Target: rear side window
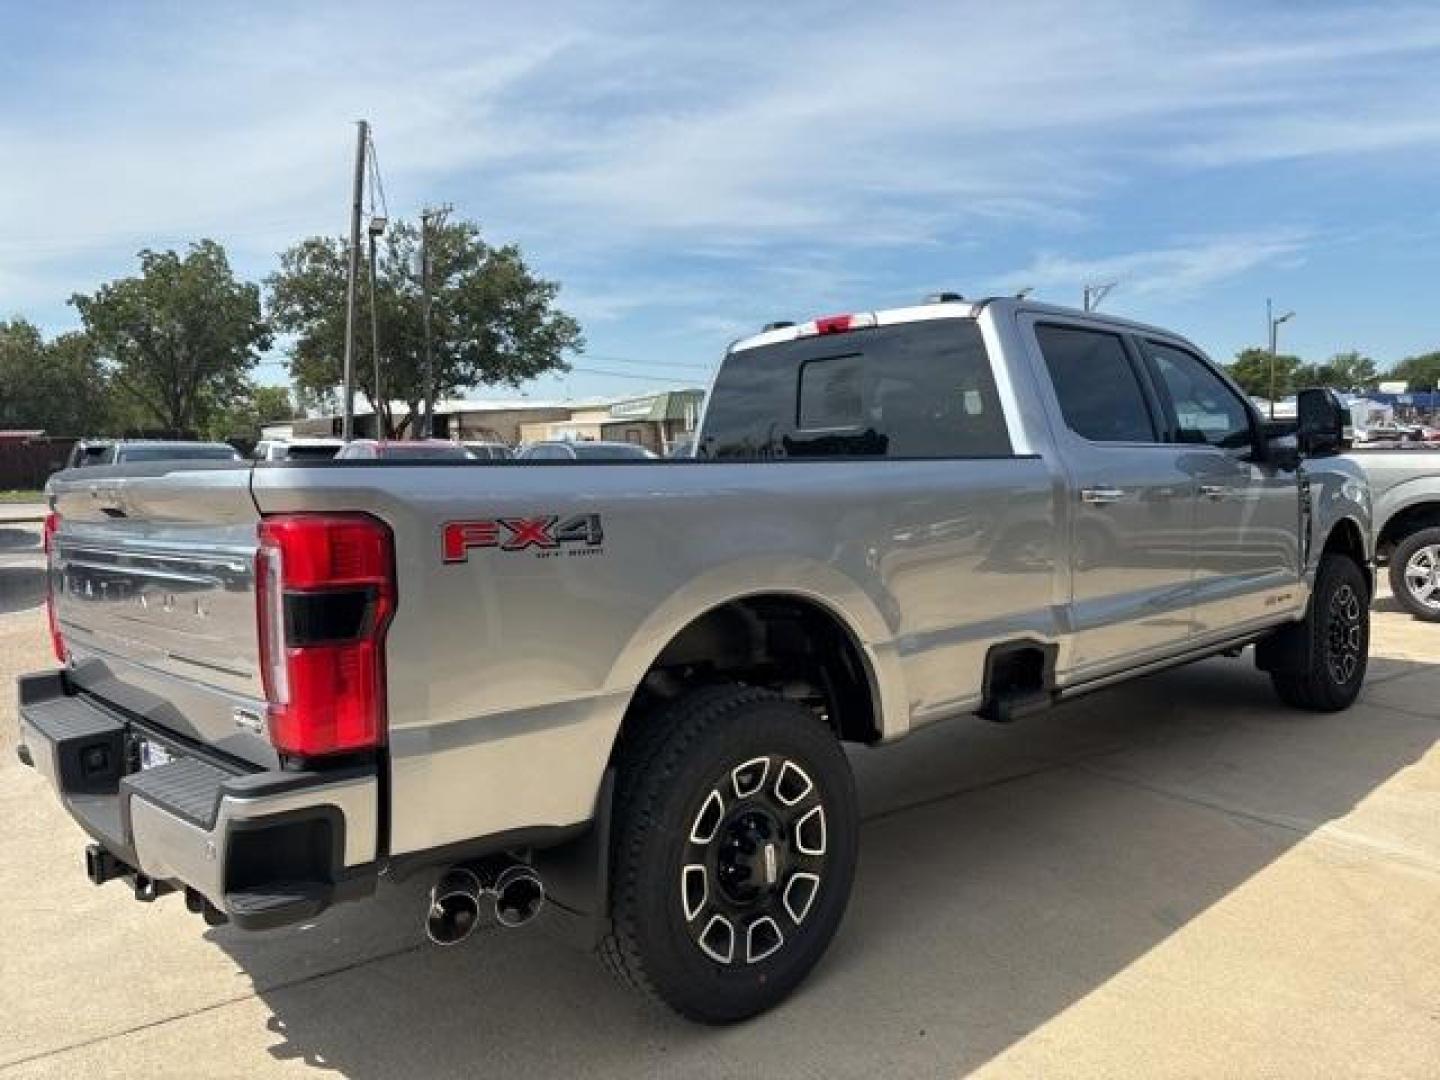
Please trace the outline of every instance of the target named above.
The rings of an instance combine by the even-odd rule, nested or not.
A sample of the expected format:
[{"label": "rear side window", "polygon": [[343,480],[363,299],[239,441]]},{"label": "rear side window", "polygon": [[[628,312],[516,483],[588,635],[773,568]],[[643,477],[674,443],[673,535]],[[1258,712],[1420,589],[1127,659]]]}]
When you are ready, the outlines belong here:
[{"label": "rear side window", "polygon": [[799,340],[738,352],[727,358],[714,385],[696,457],[738,460],[840,457],[930,458],[1010,455],[1012,449],[988,357],[977,326],[971,320],[941,319]]},{"label": "rear side window", "polygon": [[1136,371],[1120,336],[1111,333],[1067,326],[1038,324],[1035,333],[1066,424],[1073,432],[1090,441],[1128,443],[1158,441],[1153,419]]}]

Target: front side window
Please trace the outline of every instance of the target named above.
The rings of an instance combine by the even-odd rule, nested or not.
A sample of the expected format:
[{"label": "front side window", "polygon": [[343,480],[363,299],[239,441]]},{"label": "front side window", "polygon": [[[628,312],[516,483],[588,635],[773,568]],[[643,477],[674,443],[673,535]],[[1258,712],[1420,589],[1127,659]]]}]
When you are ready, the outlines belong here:
[{"label": "front side window", "polygon": [[1159,441],[1138,375],[1120,336],[1104,331],[1044,323],[1034,329],[1067,428],[1089,441],[1104,443],[1147,443]]},{"label": "front side window", "polygon": [[1251,412],[1229,386],[1199,358],[1188,352],[1164,343],[1145,341],[1144,348],[1173,404],[1178,442],[1201,443],[1225,449],[1247,448],[1252,445]]},{"label": "front side window", "polygon": [[936,319],[789,341],[736,352],[727,357],[715,384],[695,457],[737,460],[844,457],[931,458],[1007,456],[1013,451],[986,350],[977,325],[970,319]]}]

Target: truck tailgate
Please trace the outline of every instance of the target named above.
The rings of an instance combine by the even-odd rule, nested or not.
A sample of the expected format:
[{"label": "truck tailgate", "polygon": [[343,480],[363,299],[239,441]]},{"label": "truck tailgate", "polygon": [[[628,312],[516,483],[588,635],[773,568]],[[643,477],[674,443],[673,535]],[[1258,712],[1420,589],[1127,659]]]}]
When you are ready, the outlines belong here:
[{"label": "truck tailgate", "polygon": [[57,618],[72,658],[71,684],[166,730],[257,765],[272,766],[278,761],[263,729],[265,712],[255,602],[255,560],[259,515],[250,491],[249,467],[209,467],[172,464],[89,469],[61,474],[50,485],[60,519],[51,555]]}]

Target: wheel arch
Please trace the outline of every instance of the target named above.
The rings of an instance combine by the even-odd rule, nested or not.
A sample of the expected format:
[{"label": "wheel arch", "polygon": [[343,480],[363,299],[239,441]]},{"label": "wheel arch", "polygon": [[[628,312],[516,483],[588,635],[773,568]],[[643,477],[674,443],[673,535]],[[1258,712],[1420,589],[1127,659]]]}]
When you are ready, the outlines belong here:
[{"label": "wheel arch", "polygon": [[711,682],[736,681],[766,686],[821,710],[841,740],[873,743],[894,736],[887,722],[900,692],[890,649],[868,642],[853,615],[828,598],[797,588],[764,588],[715,597],[684,620],[673,619],[663,633],[649,632],[647,649],[631,651],[633,690],[617,733],[617,747],[631,727],[666,699]]},{"label": "wheel arch", "polygon": [[1368,572],[1370,557],[1363,530],[1360,525],[1354,518],[1347,516],[1337,520],[1330,529],[1322,549],[1322,553],[1337,553],[1347,556]]},{"label": "wheel arch", "polygon": [[1379,530],[1376,542],[1377,556],[1388,557],[1390,552],[1411,534],[1425,528],[1440,527],[1440,494],[1421,495],[1392,512]]}]

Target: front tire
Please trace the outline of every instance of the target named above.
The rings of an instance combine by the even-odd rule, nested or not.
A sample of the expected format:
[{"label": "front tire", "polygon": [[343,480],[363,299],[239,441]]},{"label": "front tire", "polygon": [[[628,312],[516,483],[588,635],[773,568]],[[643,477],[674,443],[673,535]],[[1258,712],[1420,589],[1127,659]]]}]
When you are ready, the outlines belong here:
[{"label": "front tire", "polygon": [[661,709],[621,748],[612,857],[612,932],[600,948],[602,959],[625,983],[693,1020],[708,1023],[734,1022],[771,1008],[799,985],[823,954],[842,919],[852,885],[857,856],[858,808],[849,763],[833,732],[809,710],[764,690],[733,685],[698,690]]},{"label": "front tire", "polygon": [[1427,621],[1440,621],[1440,527],[1432,527],[1416,531],[1396,545],[1390,556],[1389,573],[1391,587],[1396,599],[1406,610],[1417,618]]},{"label": "front tire", "polygon": [[1272,683],[1280,698],[1287,704],[1312,711],[1331,712],[1347,709],[1356,699],[1362,687],[1368,662],[1370,589],[1367,575],[1352,559],[1336,553],[1323,554],[1305,619],[1278,632],[1276,644],[1285,661],[1271,668]]}]

